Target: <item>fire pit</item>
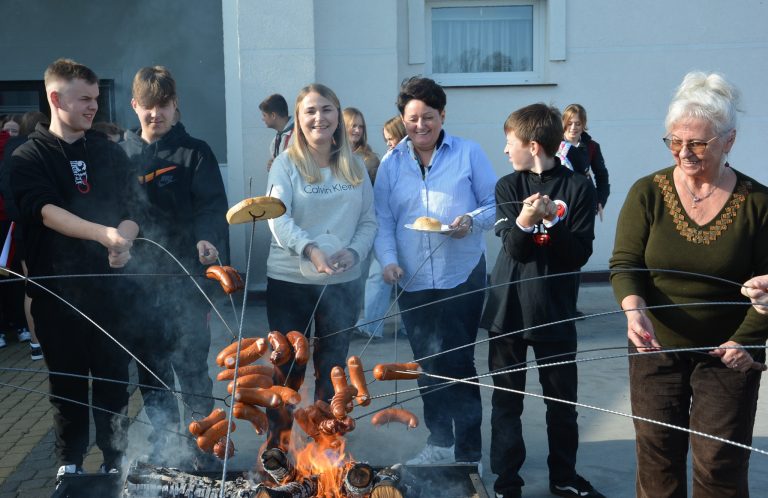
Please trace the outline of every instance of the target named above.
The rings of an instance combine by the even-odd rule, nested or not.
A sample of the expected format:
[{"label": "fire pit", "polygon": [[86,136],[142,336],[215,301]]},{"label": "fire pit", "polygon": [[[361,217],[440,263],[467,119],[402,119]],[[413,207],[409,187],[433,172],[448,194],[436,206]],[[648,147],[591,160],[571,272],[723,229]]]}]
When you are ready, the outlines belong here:
[{"label": "fire pit", "polygon": [[[448,465],[373,467],[363,463],[348,464],[345,470],[343,496],[351,498],[361,497],[380,498],[489,498],[475,465],[453,464]],[[179,498],[184,497],[207,498],[219,498],[221,473],[201,472],[187,472],[140,463],[135,463],[126,476],[96,474],[66,475],[51,498]],[[259,476],[248,472],[237,471],[227,473],[224,497],[229,498],[317,497],[317,481],[311,478],[289,479],[280,486],[266,476],[266,482],[258,482]]]}]

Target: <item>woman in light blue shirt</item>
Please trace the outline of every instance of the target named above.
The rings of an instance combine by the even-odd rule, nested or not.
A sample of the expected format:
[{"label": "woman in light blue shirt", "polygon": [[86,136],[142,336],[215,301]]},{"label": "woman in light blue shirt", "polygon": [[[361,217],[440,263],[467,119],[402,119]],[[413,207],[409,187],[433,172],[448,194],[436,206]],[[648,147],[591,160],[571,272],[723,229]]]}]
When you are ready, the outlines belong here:
[{"label": "woman in light blue shirt", "polygon": [[[408,134],[380,164],[374,189],[374,201],[379,228],[375,243],[376,255],[382,266],[384,281],[406,286],[399,302],[402,310],[484,287],[486,275],[483,231],[491,228],[495,220],[494,190],[497,178],[487,157],[478,144],[446,133],[442,127],[445,117],[446,94],[432,79],[414,77],[403,83],[396,102]],[[481,439],[480,428],[482,416],[479,388],[463,383],[432,392],[430,386],[437,382],[423,375],[419,380],[424,406],[424,421],[431,434],[423,451],[407,463],[412,465],[453,462],[479,462],[481,458]],[[483,303],[483,292],[473,294],[404,313],[402,317],[416,359],[475,342]],[[458,378],[475,376],[474,347],[468,347],[421,362],[423,371]],[[421,232],[404,227],[421,216],[434,217],[450,227],[449,235]]]}]

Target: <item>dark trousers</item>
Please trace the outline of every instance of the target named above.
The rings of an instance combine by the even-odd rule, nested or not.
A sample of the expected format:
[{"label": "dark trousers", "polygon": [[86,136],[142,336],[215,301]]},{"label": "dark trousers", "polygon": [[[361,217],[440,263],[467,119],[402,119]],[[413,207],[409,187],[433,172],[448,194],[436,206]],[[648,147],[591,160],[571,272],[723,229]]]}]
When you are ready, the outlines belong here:
[{"label": "dark trousers", "polygon": [[[448,387],[431,387],[445,381],[422,375],[418,380],[424,406],[424,422],[430,433],[427,443],[445,448],[455,445],[454,454],[457,462],[471,462],[480,460],[482,455],[481,427],[482,411],[479,387],[463,383],[456,383]],[[403,313],[402,318],[415,359],[421,358],[475,342],[484,299],[484,292],[477,292],[472,294]],[[485,260],[483,256],[466,281],[453,289],[432,289],[402,293],[398,304],[404,310],[470,291],[483,288],[485,283]],[[475,345],[419,362],[425,372],[453,378],[464,378],[477,376],[474,360]]]},{"label": "dark trousers", "polygon": [[[140,300],[141,311],[137,310],[133,328],[134,354],[154,375],[138,364],[138,382],[149,387],[140,387],[146,413],[155,430],[152,440],[156,448],[165,448],[179,443],[174,433],[185,429],[178,426],[182,420],[184,427],[193,419],[199,419],[208,415],[213,408],[212,383],[208,369],[208,355],[211,343],[210,330],[207,315],[211,307],[190,282],[176,282],[180,286],[171,295],[166,282],[159,282],[153,286],[143,287],[150,291],[144,300]],[[156,377],[171,388],[175,387],[174,373],[178,380],[180,395],[169,392]],[[183,420],[180,415],[178,405],[179,397],[183,403]],[[146,306],[147,302],[155,304]]]},{"label": "dark trousers", "polygon": [[[632,409],[634,415],[683,427],[747,445],[751,445],[761,372],[752,370],[745,374],[727,368],[719,359],[696,353],[665,353],[630,357],[629,364]],[[638,497],[687,497],[687,457],[689,442],[693,455],[693,498],[749,497],[748,472],[750,452],[724,443],[638,420],[634,422],[636,435],[637,471],[636,493]],[[764,361],[765,352],[761,350],[752,354],[760,361]]]},{"label": "dark trousers", "polygon": [[[359,286],[357,281],[326,286],[324,293],[322,285],[299,284],[268,278],[266,295],[268,320],[270,329],[286,333],[292,331],[304,332],[310,320],[314,320],[314,339],[312,343],[312,359],[315,371],[315,386],[314,399],[330,401],[334,393],[329,373],[334,366],[345,368],[351,330],[338,334],[339,330],[353,327],[358,316],[357,295]],[[280,447],[287,451],[293,419],[291,409],[283,407],[279,409],[268,409],[269,431],[267,438],[268,447]],[[275,384],[288,386],[298,391],[303,383],[306,367],[289,362],[275,370]],[[322,291],[322,296],[313,317],[312,312]]]},{"label": "dark trousers", "polygon": [[[127,427],[127,419],[109,412],[125,414],[128,401],[126,384],[93,380],[89,400],[89,379],[55,375],[59,372],[98,377],[127,382],[129,356],[109,338],[66,305],[53,297],[39,296],[32,300],[32,313],[35,321],[37,334],[49,371],[50,401],[54,408],[55,450],[60,464],[72,464],[81,465],[89,444],[89,405],[92,404],[96,435],[96,444],[102,451],[107,468],[118,466],[125,447],[125,431]],[[80,309],[120,341],[121,335],[116,327],[124,317],[115,316],[117,306],[111,306],[105,301],[97,301],[98,297],[91,295],[91,299],[80,300]]]},{"label": "dark trousers", "polygon": [[[492,396],[492,417],[491,469],[498,477],[493,488],[499,493],[511,493],[525,484],[519,473],[525,459],[526,453],[522,432],[521,417],[523,410],[523,395],[495,389]],[[559,483],[574,480],[576,475],[575,467],[578,442],[577,411],[573,405],[546,400],[546,422],[549,447],[548,465],[550,481]],[[493,340],[489,344],[489,367],[492,371],[524,367],[528,347],[532,347],[538,366],[575,359],[576,339],[554,342],[529,341],[519,336],[512,335]],[[575,363],[537,369],[543,395],[573,402],[577,401],[577,368]],[[493,375],[494,386],[525,391],[526,371]],[[549,360],[538,360],[556,355],[563,355]]]}]

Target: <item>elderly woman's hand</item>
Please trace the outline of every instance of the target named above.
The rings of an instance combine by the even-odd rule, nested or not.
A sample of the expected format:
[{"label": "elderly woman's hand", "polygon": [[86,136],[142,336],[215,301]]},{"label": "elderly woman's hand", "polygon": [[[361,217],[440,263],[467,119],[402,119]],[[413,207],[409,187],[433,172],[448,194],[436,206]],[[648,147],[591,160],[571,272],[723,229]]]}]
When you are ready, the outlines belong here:
[{"label": "elderly woman's hand", "polygon": [[741,289],[741,293],[750,299],[753,304],[756,311],[762,314],[768,314],[768,275],[762,275],[753,278],[744,283]]},{"label": "elderly woman's hand", "polygon": [[751,369],[762,370],[766,370],[766,366],[762,363],[755,361],[749,353],[738,343],[734,341],[727,341],[714,350],[710,351],[709,355],[720,357],[721,361],[729,368],[742,372],[746,372]]},{"label": "elderly woman's hand", "polygon": [[625,315],[627,319],[628,340],[636,347],[639,352],[646,352],[658,350],[662,347],[655,337],[655,334],[652,323],[645,313],[646,304],[643,298],[635,295],[626,296],[622,301],[621,306],[625,311]]}]

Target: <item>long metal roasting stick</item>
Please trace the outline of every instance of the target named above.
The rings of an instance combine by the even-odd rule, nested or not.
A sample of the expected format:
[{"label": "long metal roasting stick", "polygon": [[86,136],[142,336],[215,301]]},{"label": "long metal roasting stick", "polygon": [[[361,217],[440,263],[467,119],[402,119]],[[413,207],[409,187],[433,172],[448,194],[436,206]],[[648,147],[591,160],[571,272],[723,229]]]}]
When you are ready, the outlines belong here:
[{"label": "long metal roasting stick", "polygon": [[[34,389],[0,382],[0,387],[7,387],[22,391],[41,395],[47,397],[61,400],[70,403],[86,407],[127,419],[132,422],[138,422],[151,427],[155,428],[150,421],[144,421],[136,417],[131,417],[126,414],[112,411],[92,404],[79,401],[65,397]],[[187,434],[164,428],[157,428],[156,430],[167,432],[183,438],[191,439],[191,437]]]},{"label": "long metal roasting stick", "polygon": [[148,242],[158,247],[162,250],[178,264],[186,275],[187,275],[203,296],[210,305],[215,314],[217,315],[229,333],[230,333],[234,339],[236,336],[229,326],[229,325],[209,297],[195,279],[194,277],[173,254],[160,244],[150,239],[138,237],[133,240]]},{"label": "long metal roasting stick", "polygon": [[[238,320],[236,306],[234,302],[234,298],[231,292],[228,296],[230,302],[232,307],[233,312],[233,316],[235,320],[235,323],[239,330],[240,326]],[[217,257],[217,261],[220,266],[223,266],[223,264],[220,257],[218,255]]]},{"label": "long metal roasting stick", "polygon": [[226,436],[222,475],[220,493],[220,497],[224,496],[230,444],[231,438],[231,429],[233,417],[234,401],[234,396],[237,391],[237,387],[239,364],[242,341],[243,328],[247,301],[249,277],[253,243],[255,234],[257,218],[254,218],[251,224],[251,234],[249,243],[244,286],[243,293],[243,301],[241,311],[241,318],[238,326],[237,341],[238,342],[235,354],[235,359],[232,395],[232,402],[229,407],[227,421],[228,419]]},{"label": "long metal roasting stick", "polygon": [[[596,270],[584,270],[544,275],[490,285],[477,289],[435,300],[431,302],[416,306],[390,314],[389,312],[382,317],[365,322],[359,324],[364,325],[372,324],[380,320],[384,320],[393,316],[454,299],[500,287],[533,281],[566,276],[575,275],[603,273],[605,270],[594,269]],[[623,268],[609,271],[618,273],[633,272],[652,272],[677,274],[703,278],[729,284],[742,288],[753,288],[730,280],[705,274],[680,270],[650,268]],[[327,336],[327,337],[338,334],[348,332],[356,327],[349,327],[337,331]],[[768,307],[768,304],[765,305],[757,304],[757,306],[764,306]],[[743,304],[749,304],[746,300]]]},{"label": "long metal roasting stick", "polygon": [[98,381],[137,387],[154,390],[168,391],[179,394],[225,402],[227,401],[225,398],[188,392],[174,389],[167,389],[162,387],[134,382],[126,381],[95,376],[48,370],[12,367],[0,367],[0,371],[40,374],[50,375],[51,374],[63,377],[68,377],[85,379],[93,381]]},{"label": "long metal roasting stick", "polygon": [[462,379],[457,379],[435,374],[430,374],[422,372],[422,374],[430,377],[444,380],[460,382],[471,385],[500,390],[512,393],[539,398],[545,400],[568,404],[576,407],[585,408],[609,414],[616,415],[665,427],[710,439],[768,456],[768,451],[757,448],[723,438],[687,428],[648,418],[582,403],[565,400],[544,395],[517,390],[500,386],[496,386]]},{"label": "long metal roasting stick", "polygon": [[[76,312],[105,335],[123,350],[141,366],[147,370],[164,388],[171,392],[171,388],[154,372],[149,368],[135,355],[114,337],[92,319],[86,315],[71,303],[56,293],[41,284],[30,279],[8,268],[3,268],[7,272],[29,282],[58,299]],[[188,406],[181,398],[181,396],[176,395],[177,400],[182,402],[184,406],[192,410],[192,407]]]}]

